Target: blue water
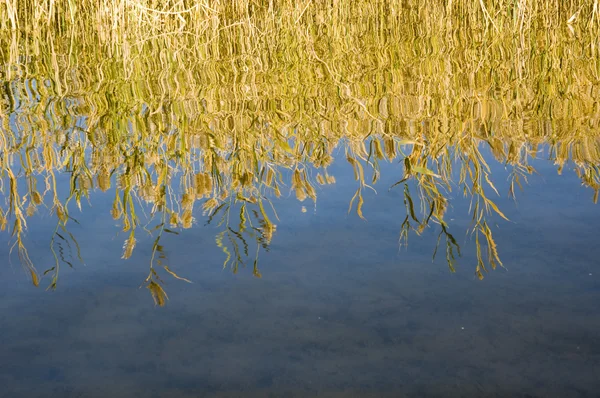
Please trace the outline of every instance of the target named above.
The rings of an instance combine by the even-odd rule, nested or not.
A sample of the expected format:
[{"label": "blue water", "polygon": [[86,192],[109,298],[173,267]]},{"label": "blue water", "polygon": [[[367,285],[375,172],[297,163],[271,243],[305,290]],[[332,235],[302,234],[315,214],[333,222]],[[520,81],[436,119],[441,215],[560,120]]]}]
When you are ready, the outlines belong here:
[{"label": "blue water", "polygon": [[[402,172],[399,164],[384,165],[376,194],[365,190],[364,221],[347,208],[357,186],[346,162],[336,162],[331,169],[338,184],[318,188],[318,202],[298,202],[291,193],[274,202],[279,218],[269,252],[259,252],[260,280],[252,275],[252,260],[236,274],[222,267],[224,256],[215,244],[216,224],[207,225],[198,209],[194,227],[163,238],[169,265],[192,284],[165,276],[165,289],[169,297],[166,307],[155,306],[147,289],[141,287],[147,275],[152,238],[138,233],[138,245],[131,260],[120,259],[125,236],[109,215],[113,194],[96,191],[81,212],[72,210],[80,224],[69,224],[81,247],[85,265],[74,261],[74,269],[62,264],[57,291],[45,291],[49,278],[43,279],[40,288],[32,287],[15,254],[0,269],[0,397],[108,397],[369,396],[584,396],[600,395],[600,247],[598,237],[600,208],[592,203],[592,194],[569,169],[558,175],[555,166],[542,159],[532,162],[540,174],[533,175],[515,201],[506,197],[508,173],[491,159],[493,180],[502,195],[494,199],[510,221],[493,216],[493,232],[505,267],[488,272],[481,282],[474,273],[476,263],[474,243],[466,231],[470,224],[469,199],[453,191],[447,219],[462,249],[455,274],[450,272],[442,255],[431,261],[438,231],[433,225],[420,236],[411,235],[407,247],[399,247],[398,239],[404,212],[401,188],[388,190]],[[40,269],[51,266],[48,247],[54,218],[44,213],[30,221],[27,240],[32,259]],[[9,235],[3,234],[0,257],[8,260]]]}]

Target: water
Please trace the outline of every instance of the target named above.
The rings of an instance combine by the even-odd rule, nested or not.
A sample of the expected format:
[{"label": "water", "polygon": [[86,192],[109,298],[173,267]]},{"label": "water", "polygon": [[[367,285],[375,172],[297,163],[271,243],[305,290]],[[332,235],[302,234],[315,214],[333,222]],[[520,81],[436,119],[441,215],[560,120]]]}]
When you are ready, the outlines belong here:
[{"label": "water", "polygon": [[[340,198],[353,193],[350,173],[338,177],[339,185],[321,190],[316,207],[302,214],[299,203],[292,198],[276,203],[281,225],[268,253],[261,253],[261,280],[251,276],[251,267],[234,275],[220,267],[223,255],[213,244],[215,229],[198,225],[165,242],[170,263],[194,284],[167,280],[169,300],[165,307],[155,307],[145,288],[138,289],[145,275],[144,256],[119,261],[122,242],[108,232],[115,222],[102,216],[111,206],[98,195],[99,204],[78,214],[78,234],[87,265],[63,271],[60,288],[51,293],[31,287],[19,266],[2,267],[3,290],[0,311],[2,317],[1,380],[6,397],[139,395],[162,396],[280,396],[343,396],[452,395],[593,396],[599,387],[600,343],[598,338],[600,285],[596,259],[600,254],[594,231],[600,216],[587,191],[575,179],[550,173],[532,178],[516,205],[509,200],[499,200],[511,220],[495,232],[506,269],[499,269],[480,282],[468,267],[474,262],[471,243],[467,238],[456,274],[449,273],[444,260],[431,261],[434,234],[412,237],[407,248],[398,249],[400,195],[393,191],[370,196],[365,207],[366,222],[347,214],[347,206]],[[468,224],[465,200],[458,200],[452,213],[453,225]],[[41,246],[47,236],[32,227],[29,238]],[[143,253],[151,249],[151,239],[141,239],[137,250]]]},{"label": "water", "polygon": [[0,257],[4,260],[0,270],[0,397],[240,397],[554,396],[593,397],[600,391],[600,284],[597,199],[600,188],[599,23],[597,3],[496,4],[456,1],[441,5],[368,1],[349,5],[238,2],[207,7],[180,2],[162,10],[140,0],[114,5],[83,0],[80,5],[26,0],[0,8],[0,195]]}]

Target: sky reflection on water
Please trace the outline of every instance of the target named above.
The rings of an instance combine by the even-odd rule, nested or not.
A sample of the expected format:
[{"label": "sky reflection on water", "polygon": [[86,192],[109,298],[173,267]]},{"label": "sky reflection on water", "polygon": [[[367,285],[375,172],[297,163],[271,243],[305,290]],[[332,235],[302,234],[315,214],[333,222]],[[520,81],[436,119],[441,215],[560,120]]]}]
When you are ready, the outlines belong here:
[{"label": "sky reflection on water", "polygon": [[[474,261],[471,241],[462,235],[463,255],[454,274],[449,272],[443,259],[430,262],[436,234],[411,237],[408,247],[398,249],[399,193],[384,190],[367,198],[364,211],[367,222],[347,213],[346,203],[338,199],[353,192],[351,176],[340,165],[337,184],[321,190],[316,209],[301,213],[301,205],[292,198],[276,202],[281,225],[269,251],[261,256],[262,280],[252,277],[251,267],[235,275],[221,269],[222,253],[214,246],[212,226],[191,228],[166,241],[170,262],[194,284],[168,280],[169,301],[164,308],[153,307],[140,283],[138,272],[146,268],[144,259],[118,260],[122,243],[110,231],[114,221],[101,216],[110,205],[101,194],[93,196],[94,206],[77,215],[80,241],[87,265],[64,271],[60,288],[50,293],[27,284],[18,265],[0,270],[5,283],[0,308],[3,323],[0,374],[6,397],[135,395],[141,391],[152,391],[151,396],[261,396],[268,392],[281,395],[372,396],[465,394],[477,395],[592,396],[599,386],[600,346],[597,335],[600,322],[597,306],[600,295],[596,260],[600,254],[594,233],[600,217],[586,190],[574,176],[557,176],[555,171],[533,177],[516,203],[507,199],[497,200],[512,222],[504,222],[495,234],[507,269],[498,269],[479,282],[468,265]],[[448,217],[454,226],[468,225],[468,200],[457,198]],[[43,229],[34,228],[29,233],[32,242],[44,242]],[[152,243],[149,238],[140,240],[138,253],[146,252]],[[389,176],[396,166],[390,165],[381,174]],[[392,179],[384,177],[381,186],[391,185]],[[535,166],[543,169],[543,159]]]}]

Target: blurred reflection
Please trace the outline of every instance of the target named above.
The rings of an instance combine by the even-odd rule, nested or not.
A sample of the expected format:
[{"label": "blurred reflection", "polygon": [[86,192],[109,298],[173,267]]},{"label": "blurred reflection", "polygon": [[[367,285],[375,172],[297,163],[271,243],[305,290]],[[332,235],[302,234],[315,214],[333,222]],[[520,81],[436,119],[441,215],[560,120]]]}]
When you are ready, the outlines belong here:
[{"label": "blurred reflection", "polygon": [[[136,247],[136,235],[147,230],[154,238],[146,284],[157,304],[164,305],[167,296],[161,285],[161,275],[187,280],[165,265],[161,237],[198,223],[200,214],[221,229],[214,241],[223,252],[224,265],[236,272],[241,264],[252,263],[254,275],[260,277],[258,258],[274,238],[278,218],[272,199],[291,189],[298,201],[317,201],[316,186],[337,182],[328,167],[336,157],[345,157],[356,181],[356,193],[348,199],[350,211],[364,218],[364,191],[375,187],[380,175],[380,162],[400,162],[396,184],[389,188],[402,191],[407,214],[401,224],[401,240],[430,226],[439,231],[437,252],[443,252],[452,271],[460,249],[444,216],[452,188],[470,197],[477,262],[475,272],[480,279],[488,269],[502,265],[489,217],[507,218],[493,201],[498,192],[482,150],[486,148],[511,171],[509,195],[514,195],[534,170],[528,162],[545,147],[559,174],[569,161],[597,202],[600,185],[599,26],[590,7],[526,11],[514,8],[513,14],[480,9],[480,4],[411,6],[379,5],[386,10],[360,3],[343,8],[316,4],[301,11],[275,7],[222,5],[186,7],[168,13],[134,6],[122,10],[126,25],[108,13],[75,14],[77,10],[36,13],[30,0],[13,11],[7,2],[0,39],[2,54],[0,121],[1,192],[5,200],[0,209],[0,227],[12,234],[11,246],[37,286],[42,273],[49,276],[51,289],[57,286],[60,266],[74,261],[60,249],[67,244],[81,261],[76,237],[69,232],[73,207],[102,194],[115,196],[111,213],[125,234],[122,258],[129,258]],[[39,271],[29,258],[25,234],[28,218],[40,211],[50,211],[56,219],[56,228],[49,240],[55,265]],[[71,179],[68,193],[56,188],[59,172]],[[560,16],[574,14],[580,15],[565,25]],[[152,208],[150,214],[141,214],[144,202]]]}]

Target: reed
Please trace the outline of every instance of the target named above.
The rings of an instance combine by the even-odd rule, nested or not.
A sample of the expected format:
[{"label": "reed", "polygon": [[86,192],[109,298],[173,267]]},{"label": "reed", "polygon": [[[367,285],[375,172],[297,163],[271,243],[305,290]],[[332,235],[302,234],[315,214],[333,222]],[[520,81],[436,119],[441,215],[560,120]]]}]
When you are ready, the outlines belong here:
[{"label": "reed", "polygon": [[[363,1],[359,2],[267,1],[73,1],[5,0],[0,5],[0,94],[0,188],[6,201],[0,210],[0,227],[11,231],[15,248],[36,285],[41,277],[28,256],[24,239],[28,218],[46,205],[56,215],[57,227],[50,244],[56,262],[45,274],[52,276],[51,287],[56,287],[61,260],[55,248],[61,238],[77,243],[68,232],[72,209],[96,189],[114,194],[113,214],[125,234],[123,258],[131,256],[141,229],[156,235],[146,284],[159,305],[166,299],[157,270],[181,278],[161,260],[161,235],[192,226],[201,212],[223,228],[215,242],[224,251],[225,265],[236,271],[251,251],[248,242],[255,242],[254,275],[259,276],[257,256],[273,240],[277,218],[272,199],[291,190],[299,201],[317,200],[317,185],[336,183],[328,168],[338,152],[355,172],[357,191],[348,203],[360,218],[369,216],[362,192],[378,183],[380,161],[401,161],[397,189],[403,189],[406,218],[402,221],[401,239],[435,226],[451,271],[459,248],[444,217],[449,191],[456,188],[470,197],[477,254],[476,273],[481,279],[487,269],[501,264],[488,217],[506,218],[492,199],[498,193],[482,150],[486,147],[511,169],[511,195],[534,170],[528,163],[544,147],[559,173],[571,161],[582,182],[591,188],[596,202],[600,185],[600,21],[598,1],[478,1],[419,2]],[[56,174],[67,171],[72,179],[69,193],[56,190]],[[145,202],[152,209],[147,220],[139,214]]]}]

